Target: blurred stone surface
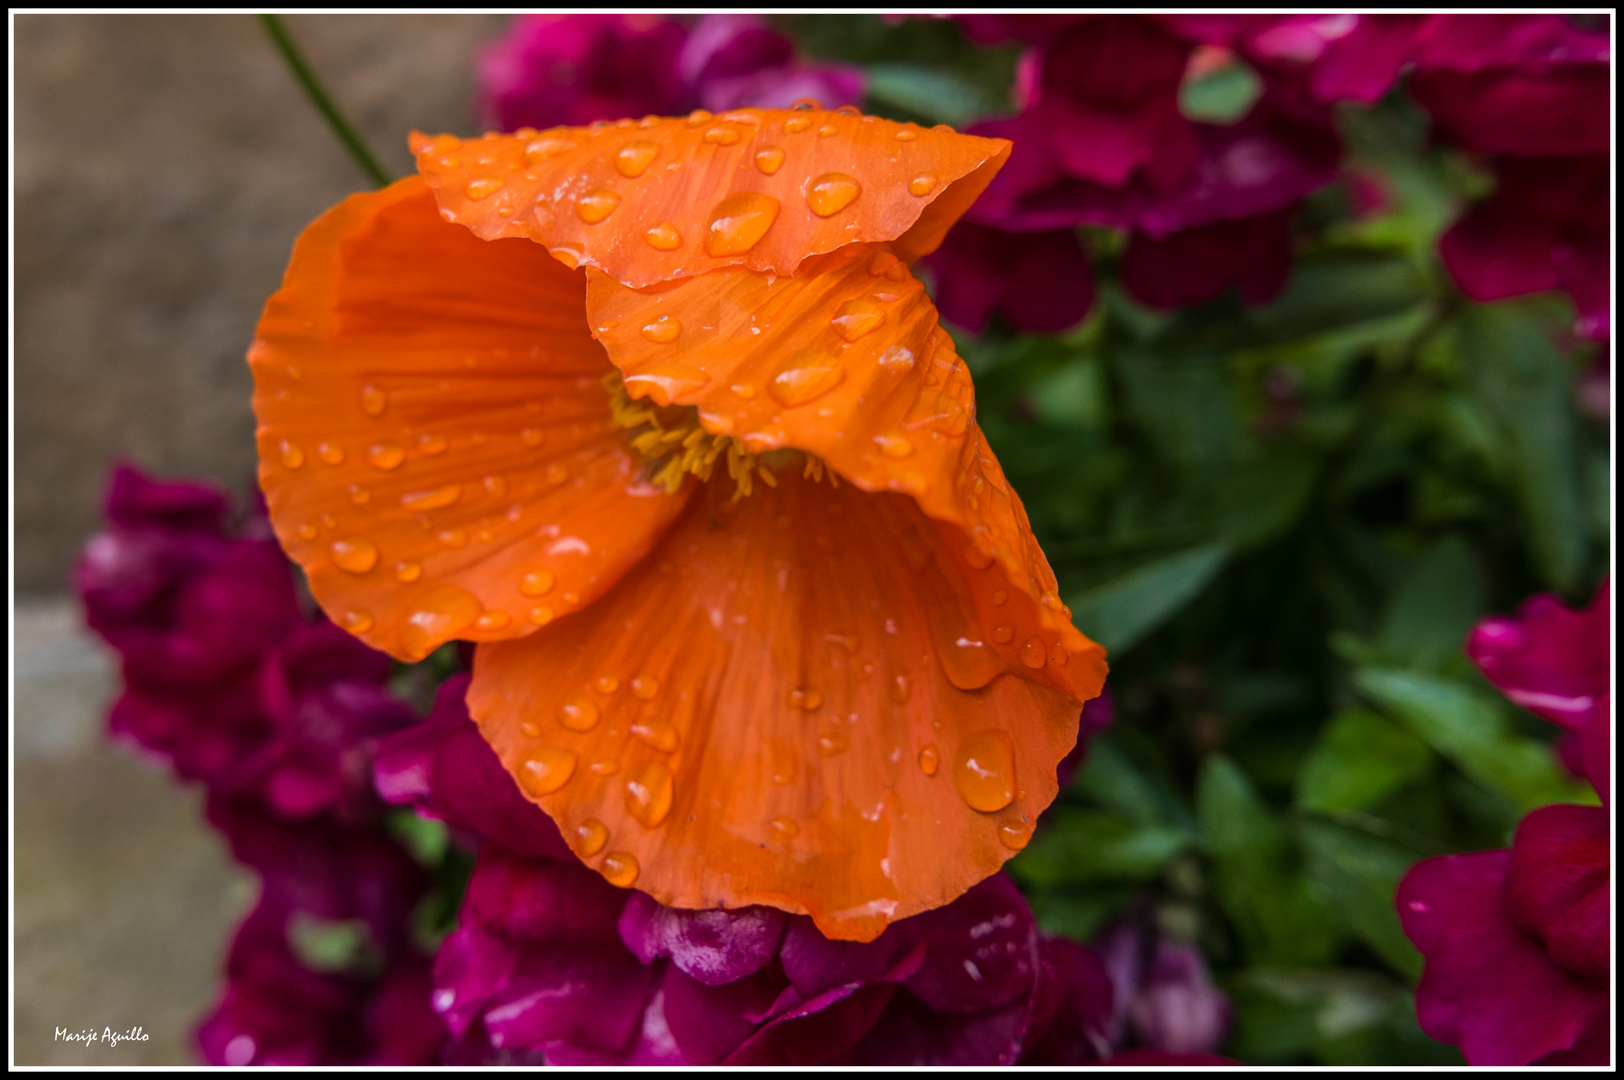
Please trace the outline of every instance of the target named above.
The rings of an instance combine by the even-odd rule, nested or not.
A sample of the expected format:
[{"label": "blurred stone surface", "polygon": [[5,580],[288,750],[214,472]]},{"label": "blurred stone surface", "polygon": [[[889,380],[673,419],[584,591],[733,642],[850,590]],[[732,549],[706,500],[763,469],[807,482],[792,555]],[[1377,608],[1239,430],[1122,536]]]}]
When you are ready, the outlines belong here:
[{"label": "blurred stone surface", "polygon": [[[59,592],[75,550],[94,529],[101,486],[109,461],[124,455],[161,474],[213,475],[238,491],[253,477],[251,382],[244,358],[262,304],[278,284],[295,236],[316,214],[369,183],[311,107],[252,15],[15,15],[15,569],[21,593]],[[503,29],[506,17],[485,15],[292,15],[285,21],[338,102],[396,176],[412,168],[404,142],[409,128],[470,134],[478,129],[472,98],[473,51]]]},{"label": "blurred stone surface", "polygon": [[[224,842],[201,820],[201,790],[179,787],[161,767],[147,764],[128,746],[110,744],[103,735],[104,714],[117,685],[113,659],[81,625],[72,600],[20,602],[15,611],[14,897],[14,1062],[19,1065],[175,1065],[196,1063],[190,1044],[191,1026],[216,995],[228,933],[252,900],[252,878],[230,861]],[[100,1037],[108,1027],[120,1034],[139,1025],[150,1038],[108,1046]],[[98,1033],[94,1044],[57,1039],[57,1030]]]}]

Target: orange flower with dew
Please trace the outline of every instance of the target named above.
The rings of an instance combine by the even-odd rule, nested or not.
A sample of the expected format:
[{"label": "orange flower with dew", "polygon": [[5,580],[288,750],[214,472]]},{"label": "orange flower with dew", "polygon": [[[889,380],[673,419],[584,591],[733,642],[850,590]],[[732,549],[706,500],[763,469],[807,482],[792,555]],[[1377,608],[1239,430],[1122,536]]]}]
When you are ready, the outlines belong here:
[{"label": "orange flower with dew", "polygon": [[374,646],[410,661],[455,638],[478,642],[468,703],[485,737],[526,795],[547,811],[588,866],[678,908],[768,905],[812,915],[829,937],[869,940],[891,921],[950,902],[1017,852],[1056,793],[1056,764],[1074,744],[1080,707],[1103,686],[1104,652],[1074,629],[1021,506],[976,424],[971,377],[909,264],[933,249],[1006,159],[1010,144],[840,111],[797,109],[633,121],[463,140],[412,136],[421,176],[345,200],[305,230],[251,348],[262,484],[278,536],[333,619]]}]

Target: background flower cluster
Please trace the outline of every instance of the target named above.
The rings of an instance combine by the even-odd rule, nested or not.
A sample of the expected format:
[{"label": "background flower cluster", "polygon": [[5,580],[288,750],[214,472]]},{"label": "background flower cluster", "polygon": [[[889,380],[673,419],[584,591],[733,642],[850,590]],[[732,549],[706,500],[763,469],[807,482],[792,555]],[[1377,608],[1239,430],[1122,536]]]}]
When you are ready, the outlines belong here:
[{"label": "background flower cluster", "polygon": [[580,868],[541,812],[520,798],[467,717],[454,649],[400,672],[301,606],[291,571],[253,515],[231,529],[218,491],[115,473],[105,533],[87,547],[76,576],[91,624],[123,657],[126,686],[111,726],[209,790],[209,816],[264,884],[230,951],[221,1003],[198,1031],[212,1063],[1091,1063],[1217,1052],[1258,1064],[1605,1063],[1609,1037],[1610,456],[1610,30],[1597,16],[731,16],[526,16],[475,59],[486,124],[503,129],[815,100],[1013,140],[1012,160],[925,266],[936,301],[976,379],[978,417],[1026,506],[1079,627],[1111,650],[1110,695],[1082,716],[1088,752],[1022,855],[957,903],[901,924],[869,946],[831,945],[803,920],[771,911],[676,913]]}]

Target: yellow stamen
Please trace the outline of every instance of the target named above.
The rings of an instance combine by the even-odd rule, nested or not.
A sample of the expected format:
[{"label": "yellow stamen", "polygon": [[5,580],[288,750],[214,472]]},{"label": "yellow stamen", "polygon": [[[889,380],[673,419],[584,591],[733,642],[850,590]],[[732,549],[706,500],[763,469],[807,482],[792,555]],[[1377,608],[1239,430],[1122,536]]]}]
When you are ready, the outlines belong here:
[{"label": "yellow stamen", "polygon": [[[609,395],[612,422],[627,432],[627,443],[644,461],[643,478],[673,494],[690,474],[709,482],[717,462],[725,456],[727,474],[735,485],[734,500],[751,495],[756,479],[770,487],[778,486],[773,468],[789,464],[797,454],[805,459],[803,475],[819,481],[827,474],[824,463],[815,455],[794,450],[779,450],[763,456],[751,452],[739,438],[707,432],[700,423],[697,408],[690,406],[658,406],[646,399],[634,400],[627,393],[620,373],[617,369],[603,379]],[[826,470],[831,484],[839,485],[833,470]]]}]

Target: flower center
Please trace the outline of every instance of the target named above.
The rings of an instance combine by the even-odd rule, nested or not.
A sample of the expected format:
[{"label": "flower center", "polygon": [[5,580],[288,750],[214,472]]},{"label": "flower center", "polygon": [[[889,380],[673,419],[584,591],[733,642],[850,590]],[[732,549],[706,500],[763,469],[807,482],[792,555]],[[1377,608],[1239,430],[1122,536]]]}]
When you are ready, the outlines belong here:
[{"label": "flower center", "polygon": [[793,449],[772,450],[764,454],[753,453],[736,437],[709,433],[700,423],[696,406],[659,406],[646,399],[630,399],[618,368],[605,377],[604,385],[609,394],[612,423],[627,432],[627,443],[644,461],[643,479],[675,494],[690,473],[708,483],[719,463],[725,462],[727,473],[735,485],[734,500],[750,495],[757,478],[769,487],[777,487],[776,470],[804,461],[802,475],[818,481],[826,477],[838,488],[838,479],[817,456]]}]

